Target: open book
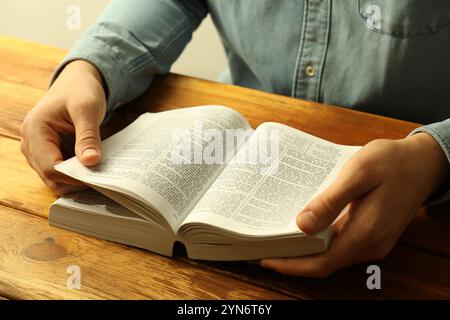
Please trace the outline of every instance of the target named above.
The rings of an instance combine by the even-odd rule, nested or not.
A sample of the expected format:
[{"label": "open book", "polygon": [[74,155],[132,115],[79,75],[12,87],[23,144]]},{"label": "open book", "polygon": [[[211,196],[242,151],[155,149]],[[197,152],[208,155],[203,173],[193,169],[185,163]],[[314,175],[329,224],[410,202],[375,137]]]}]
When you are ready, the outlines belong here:
[{"label": "open book", "polygon": [[57,165],[56,170],[85,183],[94,189],[61,197],[51,205],[49,217],[50,225],[149,250],[164,255],[171,256],[175,242],[184,244],[188,256],[193,259],[216,260],[252,260],[267,257],[286,257],[306,255],[326,251],[332,232],[325,230],[313,235],[308,235],[299,230],[295,222],[298,212],[316,195],[330,184],[344,164],[360,147],[337,145],[279,123],[263,123],[254,131],[244,117],[232,109],[221,106],[202,106],[157,113],[146,113],[120,132],[102,142],[102,162],[94,167],[86,168],[74,157]]}]

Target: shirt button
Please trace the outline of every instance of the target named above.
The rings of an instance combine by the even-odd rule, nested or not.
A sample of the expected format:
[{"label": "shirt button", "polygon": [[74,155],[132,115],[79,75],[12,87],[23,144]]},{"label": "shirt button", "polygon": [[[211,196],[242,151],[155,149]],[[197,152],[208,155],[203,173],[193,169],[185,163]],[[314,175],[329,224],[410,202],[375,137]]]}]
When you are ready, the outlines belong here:
[{"label": "shirt button", "polygon": [[316,68],[312,65],[308,65],[305,69],[305,74],[309,77],[314,77],[316,74]]}]

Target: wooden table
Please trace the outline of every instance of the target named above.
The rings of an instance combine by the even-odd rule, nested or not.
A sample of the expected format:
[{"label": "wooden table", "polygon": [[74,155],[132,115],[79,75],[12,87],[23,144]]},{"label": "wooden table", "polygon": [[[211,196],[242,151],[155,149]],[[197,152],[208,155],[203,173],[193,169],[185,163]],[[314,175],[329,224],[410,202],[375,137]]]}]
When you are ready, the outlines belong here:
[{"label": "wooden table", "polygon": [[[146,251],[117,244],[49,226],[47,221],[48,207],[56,198],[28,166],[19,149],[21,122],[26,114],[44,93],[52,71],[65,54],[63,50],[5,37],[0,38],[0,299],[90,299],[131,298],[187,299],[194,298],[259,299],[362,298],[384,299],[388,298],[450,298],[450,205],[420,210],[392,252],[380,265],[382,274],[382,290],[368,290],[366,286],[366,264],[339,271],[325,280],[286,277],[245,263],[196,262],[183,258],[167,258]],[[105,135],[121,128],[145,111],[158,111],[204,104],[223,104],[234,108],[247,117],[253,126],[269,121],[281,122],[337,143],[361,145],[377,138],[400,138],[419,125],[411,123],[257,91],[173,74],[156,79],[149,90],[139,99],[117,112],[109,127],[104,129]],[[81,290],[69,290],[66,285],[68,276],[67,269],[71,264],[81,267]]]}]

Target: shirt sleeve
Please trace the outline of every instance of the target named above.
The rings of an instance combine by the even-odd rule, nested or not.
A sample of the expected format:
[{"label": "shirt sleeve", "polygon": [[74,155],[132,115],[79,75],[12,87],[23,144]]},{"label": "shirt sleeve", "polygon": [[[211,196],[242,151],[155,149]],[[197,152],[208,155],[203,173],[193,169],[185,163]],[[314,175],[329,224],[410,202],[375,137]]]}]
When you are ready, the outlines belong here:
[{"label": "shirt sleeve", "polygon": [[[439,144],[442,148],[446,156],[450,167],[450,118],[444,121],[431,124],[420,127],[411,132],[409,135],[412,135],[421,132],[425,132],[431,135]],[[447,185],[449,188],[442,193],[435,195],[426,202],[426,205],[433,205],[445,202],[450,200],[450,185],[450,181],[447,181]]]},{"label": "shirt sleeve", "polygon": [[54,72],[49,84],[51,85],[64,67],[73,60],[84,60],[94,65],[102,75],[105,82],[108,94],[107,103],[107,112],[104,122],[108,121],[117,107],[134,99],[143,93],[149,86],[155,75],[167,73],[186,45],[191,40],[192,34],[207,14],[206,4],[201,0],[112,0],[103,11],[94,25],[77,42]]}]

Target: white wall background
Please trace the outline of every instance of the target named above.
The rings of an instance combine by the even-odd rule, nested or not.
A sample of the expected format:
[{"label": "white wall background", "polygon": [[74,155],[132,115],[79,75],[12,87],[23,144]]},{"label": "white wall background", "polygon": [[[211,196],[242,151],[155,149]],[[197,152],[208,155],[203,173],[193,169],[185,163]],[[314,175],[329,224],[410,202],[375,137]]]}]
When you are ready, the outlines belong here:
[{"label": "white wall background", "polygon": [[[109,1],[103,0],[0,0],[0,34],[12,36],[46,44],[69,49],[72,45],[94,21],[102,9]],[[218,35],[209,16],[194,34],[193,39],[176,63],[172,66],[172,72],[190,75],[215,80],[226,65],[226,59]],[[76,5],[81,9],[81,28],[72,30],[67,27],[68,15],[67,10],[70,5]]]}]

